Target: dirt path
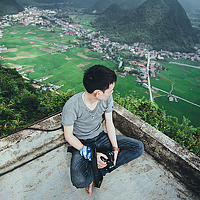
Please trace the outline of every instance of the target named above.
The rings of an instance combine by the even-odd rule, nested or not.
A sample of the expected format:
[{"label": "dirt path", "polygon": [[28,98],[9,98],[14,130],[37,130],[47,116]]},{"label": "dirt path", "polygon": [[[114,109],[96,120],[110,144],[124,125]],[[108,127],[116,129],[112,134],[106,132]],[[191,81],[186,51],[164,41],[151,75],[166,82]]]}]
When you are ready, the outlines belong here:
[{"label": "dirt path", "polygon": [[4,58],[2,59],[14,60],[15,61],[19,59],[28,58],[33,58],[38,56],[36,55],[30,55],[26,56],[19,56],[11,58]]},{"label": "dirt path", "polygon": [[77,53],[78,56],[84,58],[88,60],[89,60],[93,59],[87,56],[83,55],[83,53]]},{"label": "dirt path", "polygon": [[79,67],[84,67],[89,64],[91,64],[91,62],[86,62],[82,63],[76,66]]},{"label": "dirt path", "polygon": [[172,93],[173,89],[173,85],[176,83],[173,83],[172,86],[172,88],[170,92],[168,93]]},{"label": "dirt path", "polygon": [[70,60],[74,58],[69,58],[67,55],[65,59],[68,60]]}]

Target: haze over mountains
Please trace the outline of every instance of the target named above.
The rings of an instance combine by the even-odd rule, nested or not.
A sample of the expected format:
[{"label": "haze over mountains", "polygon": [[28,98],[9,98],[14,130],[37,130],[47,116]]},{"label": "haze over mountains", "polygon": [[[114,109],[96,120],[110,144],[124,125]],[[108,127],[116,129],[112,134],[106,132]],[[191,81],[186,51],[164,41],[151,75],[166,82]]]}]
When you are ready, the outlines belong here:
[{"label": "haze over mountains", "polygon": [[100,14],[111,5],[114,3],[118,4],[122,9],[127,10],[133,10],[140,6],[140,5],[146,1],[147,0],[120,0],[122,1],[118,0],[97,0],[96,3],[84,11],[87,13],[92,14],[90,13],[96,14]]},{"label": "haze over mountains", "polygon": [[[88,0],[91,2],[88,2],[88,7],[87,12],[90,13],[94,12],[95,13],[99,14],[109,7],[111,4],[116,3],[123,9],[126,10],[133,10],[137,8],[141,5],[148,0]],[[186,11],[187,12],[189,13],[195,11],[195,10],[199,10],[200,12],[200,1],[198,0],[178,0],[179,2]],[[97,10],[96,11],[96,12],[93,11]]]},{"label": "haze over mountains", "polygon": [[98,29],[102,31],[102,30],[106,30],[107,28],[115,25],[118,21],[124,17],[126,13],[125,12],[118,4],[114,3],[115,4],[110,5],[106,10],[101,13],[101,14],[98,18],[98,19],[94,21],[93,25]]},{"label": "haze over mountains", "polygon": [[187,13],[190,13],[194,11],[199,11],[200,13],[200,1],[198,0],[178,0],[183,7]]}]

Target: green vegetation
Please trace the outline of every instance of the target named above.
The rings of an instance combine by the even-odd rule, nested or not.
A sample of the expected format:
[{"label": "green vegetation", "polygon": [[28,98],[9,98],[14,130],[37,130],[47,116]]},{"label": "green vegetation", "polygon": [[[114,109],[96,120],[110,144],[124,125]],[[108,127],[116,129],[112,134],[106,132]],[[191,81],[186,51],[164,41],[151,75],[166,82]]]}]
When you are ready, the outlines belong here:
[{"label": "green vegetation", "polygon": [[[94,52],[84,47],[82,39],[71,36],[60,37],[61,29],[54,27],[55,33],[46,28],[33,27],[17,25],[13,27],[7,27],[4,31],[4,35],[1,41],[9,50],[0,54],[5,58],[0,60],[0,64],[4,65],[8,69],[1,69],[1,86],[5,86],[8,81],[8,91],[2,87],[0,101],[2,114],[0,120],[0,124],[1,138],[29,124],[56,112],[61,110],[66,100],[73,94],[84,90],[82,83],[82,78],[84,70],[95,64],[102,64],[114,70],[117,64],[110,60],[102,60],[103,54]],[[181,100],[177,103],[168,101],[166,94],[160,91],[154,94],[154,99],[156,103],[152,104],[148,101],[149,97],[148,90],[137,83],[135,76],[127,76],[123,78],[118,76],[118,80],[115,87],[114,95],[117,94],[116,101],[123,105],[141,118],[189,149],[199,156],[199,149],[195,146],[199,145],[199,129],[192,126],[199,127],[199,117],[200,109]],[[173,88],[172,94],[176,95],[200,105],[199,93],[200,73],[198,69],[163,62],[162,65],[169,70],[163,71],[156,78],[152,78],[152,85],[168,92]],[[22,66],[21,72],[31,80],[45,77],[49,78],[40,84],[51,83],[62,87],[58,90],[61,94],[46,92],[40,93],[31,86],[27,84],[15,70],[10,69],[18,66]],[[128,60],[133,59],[127,51],[119,51],[119,55],[125,59],[124,63],[128,65]],[[181,62],[196,66],[200,64],[196,62],[176,60],[176,62]],[[62,49],[57,45],[66,45],[67,49]],[[141,108],[136,113],[134,106]],[[158,106],[164,110],[168,118],[164,118],[164,112]],[[147,108],[155,110],[155,113],[148,110]],[[189,137],[189,142],[185,140]],[[86,15],[85,18],[90,18]],[[161,122],[162,118],[164,125]]]},{"label": "green vegetation", "polygon": [[47,116],[55,113],[62,110],[64,104],[74,93],[70,91],[66,93],[61,93],[59,94],[50,92],[42,93],[38,91],[31,85],[23,81],[24,80],[15,69],[9,69],[0,67],[0,104],[1,102],[0,109],[1,114],[0,117],[0,138],[4,137],[25,126],[32,123],[37,121]]},{"label": "green vegetation", "polygon": [[145,99],[149,99],[149,97],[148,90],[140,85],[135,81],[136,79],[136,77],[134,76],[127,76],[123,78],[123,77],[118,76],[114,91],[121,94],[120,95],[122,98],[128,94],[132,95],[137,98],[140,98],[145,97]]},{"label": "green vegetation", "polygon": [[102,12],[100,16],[93,22],[90,23],[97,29],[102,31],[113,25],[115,25],[117,21],[121,19],[123,16],[124,18],[125,13],[118,4],[113,4],[109,6],[106,10]]},{"label": "green vegetation", "polygon": [[[151,78],[151,85],[155,87],[159,88],[165,91],[169,92],[172,90],[172,94],[180,97],[196,104],[200,106],[200,100],[199,96],[200,84],[199,80],[200,78],[200,70],[193,68],[174,64],[170,64],[166,62],[162,62],[162,65],[170,70],[165,71],[161,71],[157,78]],[[178,118],[179,122],[182,121],[182,116],[184,116],[190,120],[195,127],[199,127],[199,118],[200,108],[191,104],[187,103],[180,99],[176,102],[169,102],[167,97],[165,93],[159,92],[160,95],[155,95],[154,101],[161,107],[162,107],[166,110],[166,114],[171,116],[175,116]],[[196,61],[196,63],[192,62],[193,65],[199,65]],[[171,89],[173,84],[173,90]]]},{"label": "green vegetation", "polygon": [[164,111],[160,109],[156,103],[151,102],[147,100],[134,98],[132,95],[128,95],[124,97],[119,97],[121,96],[117,94],[114,96],[114,100],[119,104],[131,112],[139,117],[143,120],[173,139],[184,147],[188,149],[192,152],[198,156],[200,156],[200,127],[194,128],[193,126],[189,125],[190,121],[187,118],[183,117],[181,124],[176,117],[168,116],[165,119]]}]

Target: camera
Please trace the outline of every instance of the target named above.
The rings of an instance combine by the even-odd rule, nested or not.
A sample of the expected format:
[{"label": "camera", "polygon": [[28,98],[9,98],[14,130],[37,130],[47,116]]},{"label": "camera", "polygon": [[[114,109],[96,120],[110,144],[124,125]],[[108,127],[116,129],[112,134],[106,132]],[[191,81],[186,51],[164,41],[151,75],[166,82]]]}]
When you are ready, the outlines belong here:
[{"label": "camera", "polygon": [[114,159],[114,153],[109,151],[109,152],[104,153],[107,155],[108,159],[106,159],[102,156],[100,157],[102,161],[106,162],[107,164],[106,168],[109,172],[113,171],[116,167],[113,163]]}]

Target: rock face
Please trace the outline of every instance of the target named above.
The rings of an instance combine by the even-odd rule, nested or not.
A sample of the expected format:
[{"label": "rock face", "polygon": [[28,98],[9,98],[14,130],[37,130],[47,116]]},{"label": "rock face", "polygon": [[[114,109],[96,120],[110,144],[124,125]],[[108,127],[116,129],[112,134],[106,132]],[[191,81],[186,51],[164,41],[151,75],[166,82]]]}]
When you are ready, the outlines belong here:
[{"label": "rock face", "polygon": [[0,16],[8,15],[13,14],[15,14],[19,12],[24,10],[22,6],[18,4],[15,0],[1,0],[0,3]]}]

